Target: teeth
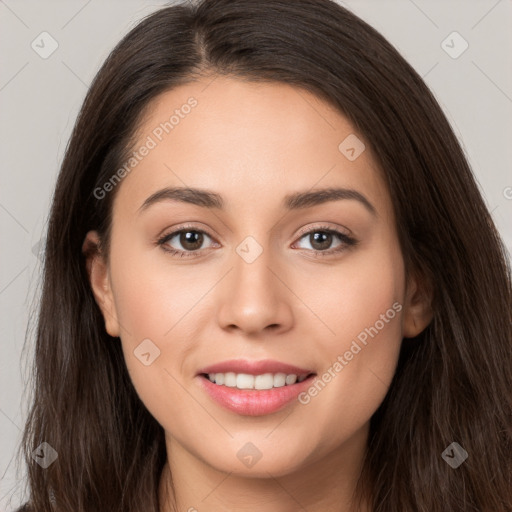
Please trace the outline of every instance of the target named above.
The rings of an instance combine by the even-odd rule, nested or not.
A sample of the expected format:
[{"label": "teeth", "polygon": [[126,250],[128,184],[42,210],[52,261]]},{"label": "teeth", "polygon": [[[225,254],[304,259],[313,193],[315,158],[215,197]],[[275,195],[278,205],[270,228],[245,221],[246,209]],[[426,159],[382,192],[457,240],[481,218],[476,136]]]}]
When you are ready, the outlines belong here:
[{"label": "teeth", "polygon": [[254,389],[255,385],[255,378],[253,375],[245,374],[237,374],[236,377],[236,387],[239,389]]},{"label": "teeth", "polygon": [[236,374],[232,372],[229,372],[224,375],[224,385],[230,387],[236,387]]},{"label": "teeth", "polygon": [[207,375],[210,381],[219,385],[224,385],[230,387],[235,387],[239,389],[250,389],[263,390],[291,385],[297,382],[301,382],[306,379],[307,375],[299,376],[294,374],[276,373],[277,374],[268,373],[254,376],[254,375],[241,373],[237,374],[233,372],[225,373],[211,373]]},{"label": "teeth", "polygon": [[[294,374],[289,374],[291,375],[287,375],[285,379],[285,384],[288,385],[294,384],[297,380],[297,376]],[[301,377],[302,379],[304,378],[302,377]],[[305,376],[304,377],[305,379]]]},{"label": "teeth", "polygon": [[275,386],[274,385],[274,378],[273,374],[269,373],[268,374],[264,374],[255,376],[254,381],[254,389],[262,390],[266,389],[270,389]]}]

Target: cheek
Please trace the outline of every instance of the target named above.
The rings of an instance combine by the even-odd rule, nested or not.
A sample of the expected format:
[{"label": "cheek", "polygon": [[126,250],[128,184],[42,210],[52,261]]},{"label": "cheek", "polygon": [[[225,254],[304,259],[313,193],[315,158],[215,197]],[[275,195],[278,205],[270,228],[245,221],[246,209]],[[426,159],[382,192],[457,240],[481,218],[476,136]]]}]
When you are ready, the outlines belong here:
[{"label": "cheek", "polygon": [[[321,319],[329,329],[324,336],[320,337],[318,345],[324,365],[323,371],[301,399],[311,416],[337,439],[348,436],[368,421],[384,399],[395,372],[402,339],[401,321],[403,306],[404,269],[401,255],[395,250],[378,252],[373,250],[365,253],[361,252],[337,274],[331,273],[328,284],[328,293],[316,295],[316,310],[321,312]],[[326,408],[326,404],[337,404]]]},{"label": "cheek", "polygon": [[170,264],[158,248],[150,250],[132,247],[130,251],[122,253],[119,249],[122,245],[119,239],[116,252],[112,251],[112,276],[116,313],[120,324],[123,353],[130,377],[139,396],[151,413],[164,424],[172,409],[174,416],[186,413],[190,405],[178,380],[182,381],[182,363],[189,360],[189,353],[194,343],[186,341],[197,338],[195,333],[201,323],[196,321],[203,303],[197,301],[211,286],[212,278],[205,280],[209,276],[199,276],[189,267]]},{"label": "cheek", "polygon": [[[122,253],[118,250],[117,256],[113,252],[112,279],[114,286],[115,308],[125,339],[140,343],[140,337],[148,337],[157,340],[162,340],[171,336],[173,328],[197,299],[199,285],[192,272],[187,272],[186,267],[173,264],[159,247],[147,247],[141,241],[132,243],[129,251]],[[118,248],[123,245],[118,241]]]},{"label": "cheek", "polygon": [[[361,333],[360,339],[364,342],[364,332],[377,324],[377,328],[384,336],[392,338],[400,338],[400,314],[398,305],[393,308],[394,303],[402,304],[404,289],[404,271],[402,257],[398,250],[386,243],[377,243],[371,247],[363,248],[347,255],[340,264],[313,271],[304,269],[302,275],[310,277],[300,279],[294,289],[304,300],[315,315],[308,315],[306,320],[310,325],[317,324],[322,340],[320,348],[331,356],[346,346]],[[375,347],[377,353],[383,348]],[[382,323],[381,314],[385,317]]]}]

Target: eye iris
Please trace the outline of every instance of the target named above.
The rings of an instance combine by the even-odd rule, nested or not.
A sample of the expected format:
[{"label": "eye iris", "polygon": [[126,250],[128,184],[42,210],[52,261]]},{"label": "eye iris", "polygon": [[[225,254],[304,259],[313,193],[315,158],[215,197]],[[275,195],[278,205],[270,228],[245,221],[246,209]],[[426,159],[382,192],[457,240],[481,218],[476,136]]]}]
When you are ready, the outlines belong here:
[{"label": "eye iris", "polygon": [[[314,232],[310,237],[312,247],[316,250],[328,249],[332,242],[332,234],[327,232]],[[319,246],[315,246],[315,244],[320,244]]]},{"label": "eye iris", "polygon": [[[203,242],[203,234],[196,231],[183,231],[180,235],[180,242],[182,246],[186,249],[191,250],[195,250],[200,248]],[[191,247],[186,244],[192,244],[192,247]]]}]

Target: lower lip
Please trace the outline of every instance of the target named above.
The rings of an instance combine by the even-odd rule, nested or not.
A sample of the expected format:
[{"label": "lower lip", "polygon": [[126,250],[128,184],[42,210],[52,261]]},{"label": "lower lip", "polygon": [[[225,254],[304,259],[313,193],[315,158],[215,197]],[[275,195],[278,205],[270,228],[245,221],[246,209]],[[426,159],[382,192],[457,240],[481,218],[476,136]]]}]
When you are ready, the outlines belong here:
[{"label": "lower lip", "polygon": [[206,376],[198,375],[201,385],[211,398],[224,407],[229,410],[239,414],[251,416],[257,416],[269,414],[276,412],[283,408],[309,387],[315,375],[312,375],[301,382],[277,388],[273,388],[266,390],[242,390],[235,387],[230,387],[213,383]]}]

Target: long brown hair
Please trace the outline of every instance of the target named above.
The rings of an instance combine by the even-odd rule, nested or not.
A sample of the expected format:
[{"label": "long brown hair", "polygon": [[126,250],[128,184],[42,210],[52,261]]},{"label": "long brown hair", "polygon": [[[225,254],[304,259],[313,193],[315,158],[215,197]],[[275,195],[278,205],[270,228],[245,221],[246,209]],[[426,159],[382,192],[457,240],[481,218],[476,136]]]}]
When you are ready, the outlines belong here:
[{"label": "long brown hair", "polygon": [[[385,400],[371,419],[370,438],[358,490],[366,495],[374,512],[421,511],[512,511],[512,389],[511,274],[506,251],[486,207],[461,147],[438,103],[418,74],[376,30],[331,0],[206,0],[162,8],[141,21],[113,50],[92,83],[71,136],[57,182],[48,227],[41,300],[37,321],[33,375],[34,395],[23,438],[23,453],[28,467],[29,509],[37,512],[158,511],[158,484],[166,458],[163,429],[140,402],[128,374],[119,341],[105,333],[103,318],[89,286],[82,246],[87,230],[98,229],[107,254],[113,197],[118,187],[100,201],[93,192],[112,177],[125,160],[144,111],[157,95],[202,76],[228,75],[248,80],[286,83],[309,91],[338,108],[367,140],[384,175],[395,210],[397,231],[407,271],[415,273],[432,286],[434,318],[418,338],[404,341],[397,370]],[[31,453],[44,441],[58,452],[58,460],[46,469],[33,462]],[[442,452],[454,441],[467,450],[468,458],[455,470],[443,460]]]}]

